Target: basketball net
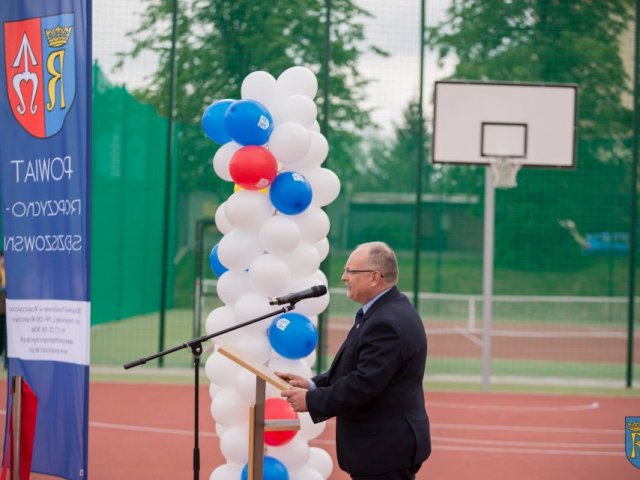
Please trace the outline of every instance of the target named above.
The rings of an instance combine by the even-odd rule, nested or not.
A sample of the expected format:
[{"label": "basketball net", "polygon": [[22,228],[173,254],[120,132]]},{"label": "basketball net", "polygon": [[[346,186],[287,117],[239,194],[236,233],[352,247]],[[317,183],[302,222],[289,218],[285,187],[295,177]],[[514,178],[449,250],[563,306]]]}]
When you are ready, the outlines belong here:
[{"label": "basketball net", "polygon": [[517,187],[517,174],[523,163],[511,157],[493,157],[489,164],[492,171],[493,180],[493,184],[495,188],[507,189]]}]

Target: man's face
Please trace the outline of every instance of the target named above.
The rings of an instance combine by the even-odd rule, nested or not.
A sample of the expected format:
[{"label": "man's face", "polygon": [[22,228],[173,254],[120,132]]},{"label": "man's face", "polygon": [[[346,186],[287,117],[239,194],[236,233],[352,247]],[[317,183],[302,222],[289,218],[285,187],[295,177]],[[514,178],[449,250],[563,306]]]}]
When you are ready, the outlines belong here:
[{"label": "man's face", "polygon": [[[346,263],[344,272],[341,278],[347,288],[347,296],[352,300],[363,305],[376,295],[373,292],[375,285],[373,272],[367,271],[364,272],[360,270],[370,270],[368,263],[368,249],[365,247],[360,247],[353,251]],[[358,272],[347,273],[351,270]]]}]

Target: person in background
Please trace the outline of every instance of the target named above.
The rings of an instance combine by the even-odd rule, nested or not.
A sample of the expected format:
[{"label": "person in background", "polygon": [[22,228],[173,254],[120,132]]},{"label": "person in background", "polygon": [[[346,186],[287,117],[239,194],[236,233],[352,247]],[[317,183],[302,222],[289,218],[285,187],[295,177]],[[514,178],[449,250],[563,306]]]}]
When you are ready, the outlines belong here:
[{"label": "person in background", "polygon": [[353,327],[335,357],[328,371],[308,379],[288,372],[274,372],[294,387],[281,393],[298,413],[307,411],[316,424],[336,416],[336,446],[339,466],[357,480],[397,480],[412,479],[431,452],[430,429],[425,404],[423,381],[427,352],[427,339],[421,318],[406,296],[397,289],[398,269],[396,257],[392,249],[383,242],[370,242],[358,246],[349,257],[342,276],[350,299],[363,305],[356,315]]}]

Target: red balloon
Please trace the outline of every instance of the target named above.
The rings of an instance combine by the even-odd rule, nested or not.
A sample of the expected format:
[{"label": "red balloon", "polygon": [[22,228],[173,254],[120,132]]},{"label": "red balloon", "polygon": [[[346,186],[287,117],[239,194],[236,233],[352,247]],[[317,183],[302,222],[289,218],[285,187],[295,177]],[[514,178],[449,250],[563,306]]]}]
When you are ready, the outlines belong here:
[{"label": "red balloon", "polygon": [[230,175],[235,183],[247,190],[259,190],[269,186],[277,174],[277,161],[270,151],[263,147],[259,146],[246,146],[238,150],[232,157],[229,164]]},{"label": "red balloon", "polygon": [[[288,402],[284,398],[273,397],[265,400],[265,420],[281,420],[298,419],[297,415]],[[264,443],[271,446],[281,446],[291,441],[297,433],[297,430],[283,430],[279,431],[264,432]]]}]

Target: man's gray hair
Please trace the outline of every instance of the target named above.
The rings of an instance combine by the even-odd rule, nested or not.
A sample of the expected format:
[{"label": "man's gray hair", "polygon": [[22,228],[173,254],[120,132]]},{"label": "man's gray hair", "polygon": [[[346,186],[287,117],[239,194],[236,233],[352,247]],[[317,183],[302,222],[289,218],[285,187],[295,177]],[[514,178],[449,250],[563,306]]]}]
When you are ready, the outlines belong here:
[{"label": "man's gray hair", "polygon": [[398,266],[396,256],[393,250],[386,243],[379,241],[360,244],[359,247],[366,247],[369,249],[368,262],[369,267],[380,272],[385,283],[391,285],[396,285],[398,281]]}]

